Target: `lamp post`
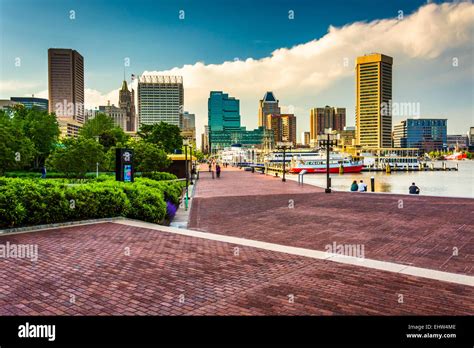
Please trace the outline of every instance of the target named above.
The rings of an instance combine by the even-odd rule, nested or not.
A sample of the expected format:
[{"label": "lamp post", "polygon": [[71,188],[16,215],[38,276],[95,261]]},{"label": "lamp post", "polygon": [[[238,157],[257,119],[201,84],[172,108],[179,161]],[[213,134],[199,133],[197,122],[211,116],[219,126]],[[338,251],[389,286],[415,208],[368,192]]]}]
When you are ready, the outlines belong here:
[{"label": "lamp post", "polygon": [[332,130],[331,128],[325,130],[326,135],[322,137],[319,141],[319,145],[326,148],[326,177],[327,181],[326,186],[325,193],[331,193],[330,172],[330,148],[337,145],[337,141],[339,137],[339,134],[335,134]]},{"label": "lamp post", "polygon": [[292,148],[292,143],[290,142],[278,142],[276,148],[282,150],[283,150],[283,169],[282,182],[286,182],[285,174],[286,170],[286,151]]},{"label": "lamp post", "polygon": [[192,172],[193,164],[193,147],[191,143],[190,148],[190,157],[191,167],[190,184],[193,185],[193,170]]},{"label": "lamp post", "polygon": [[186,182],[185,201],[185,211],[189,210],[188,209],[188,202],[189,198],[188,193],[188,164],[187,149],[189,145],[189,141],[188,139],[184,139],[183,142],[183,144],[185,148],[185,178]]}]

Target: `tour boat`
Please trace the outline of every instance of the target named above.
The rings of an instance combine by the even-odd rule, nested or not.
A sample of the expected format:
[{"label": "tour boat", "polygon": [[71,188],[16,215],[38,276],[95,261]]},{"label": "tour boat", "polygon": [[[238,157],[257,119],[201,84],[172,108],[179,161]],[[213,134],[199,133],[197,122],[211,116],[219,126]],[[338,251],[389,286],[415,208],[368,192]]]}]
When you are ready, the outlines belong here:
[{"label": "tour boat", "polygon": [[[290,169],[290,173],[299,173],[304,170],[308,173],[327,173],[326,157],[322,156],[316,159],[306,160],[295,158],[293,160]],[[338,157],[331,155],[329,162],[329,173],[340,173],[342,168],[342,173],[360,173],[364,166],[363,163],[353,161],[349,158],[345,157]]]},{"label": "tour boat", "polygon": [[453,154],[445,156],[445,160],[462,160],[467,158],[467,154],[465,153],[458,152],[454,152]]}]

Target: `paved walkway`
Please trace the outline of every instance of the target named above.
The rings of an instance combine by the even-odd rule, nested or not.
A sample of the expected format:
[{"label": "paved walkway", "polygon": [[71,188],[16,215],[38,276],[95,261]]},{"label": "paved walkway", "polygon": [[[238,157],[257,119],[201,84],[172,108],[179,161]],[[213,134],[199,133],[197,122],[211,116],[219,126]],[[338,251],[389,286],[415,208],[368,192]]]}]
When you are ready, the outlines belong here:
[{"label": "paved walkway", "polygon": [[322,189],[308,185],[300,186],[292,180],[282,184],[281,179],[248,172],[233,168],[222,173],[221,179],[215,180],[205,177],[199,181],[194,199],[189,228],[209,232],[286,245],[325,251],[328,245],[363,245],[366,258],[392,262],[443,271],[469,275],[474,275],[474,200],[436,197],[341,192],[325,194]]},{"label": "paved walkway", "polygon": [[[126,220],[0,236],[0,245],[37,245],[39,254],[37,262],[19,258],[0,258],[0,315],[436,315],[472,315],[474,311],[474,287],[472,283],[473,245],[472,200],[342,193],[326,195],[318,187],[299,186],[294,182],[228,168],[224,170],[220,179],[212,179],[203,172],[196,188],[190,218],[193,228],[214,234],[171,228]],[[364,266],[321,257],[325,244],[363,244],[366,259],[380,260],[384,270],[377,268],[377,261],[364,260]],[[409,264],[423,268],[405,275],[399,272],[417,269],[403,266]],[[458,256],[451,255],[454,245],[458,250]],[[401,198],[404,208],[399,208]]]},{"label": "paved walkway", "polygon": [[39,258],[37,262],[19,259],[0,259],[0,278],[9,280],[0,284],[0,315],[329,315],[380,314],[384,315],[437,314],[470,315],[473,311],[474,287],[376,270],[368,272],[366,268],[257,248],[156,230],[160,226],[140,227],[124,223],[103,223],[12,235],[0,237],[0,243],[38,244]]}]

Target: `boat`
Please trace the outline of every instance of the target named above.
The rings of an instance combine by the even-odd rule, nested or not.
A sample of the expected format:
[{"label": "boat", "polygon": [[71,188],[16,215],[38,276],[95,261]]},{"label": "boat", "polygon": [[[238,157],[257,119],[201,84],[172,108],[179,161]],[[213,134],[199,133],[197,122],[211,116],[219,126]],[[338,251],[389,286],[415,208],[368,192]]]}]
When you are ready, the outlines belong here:
[{"label": "boat", "polygon": [[[289,172],[298,174],[304,170],[307,173],[327,173],[327,169],[326,156],[321,154],[316,158],[308,159],[298,158],[298,156],[293,157],[293,158]],[[330,154],[329,165],[329,173],[340,173],[342,170],[342,173],[360,173],[364,167],[363,163],[358,161],[354,161],[349,157],[345,157],[341,155],[335,154]]]},{"label": "boat", "polygon": [[445,156],[444,157],[445,160],[460,160],[467,159],[467,155],[466,153],[458,152],[454,152],[453,154]]}]

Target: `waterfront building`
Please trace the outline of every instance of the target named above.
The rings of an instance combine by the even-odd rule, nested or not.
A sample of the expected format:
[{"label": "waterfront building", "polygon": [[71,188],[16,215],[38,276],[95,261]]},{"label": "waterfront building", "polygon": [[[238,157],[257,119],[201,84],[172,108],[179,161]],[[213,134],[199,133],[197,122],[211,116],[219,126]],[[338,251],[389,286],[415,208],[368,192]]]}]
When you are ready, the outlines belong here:
[{"label": "waterfront building", "polygon": [[469,134],[469,146],[470,148],[474,147],[474,127],[470,127]]},{"label": "waterfront building", "polygon": [[301,144],[307,146],[305,145],[310,145],[310,132],[309,132],[306,131],[301,133]]},{"label": "waterfront building", "polygon": [[445,150],[447,147],[447,119],[407,119],[394,126],[393,143],[395,148],[418,148],[425,152]]},{"label": "waterfront building", "polygon": [[165,76],[143,75],[139,77],[138,86],[138,110],[139,124],[146,124],[150,125],[162,122],[162,121],[182,128],[182,117],[184,109],[184,97],[183,78],[180,76]]},{"label": "waterfront building", "polygon": [[336,132],[341,135],[340,136],[340,140],[339,141],[342,146],[354,146],[355,144],[356,131],[355,127],[344,127],[344,129]]},{"label": "waterfront building", "polygon": [[242,127],[238,130],[224,131],[214,131],[211,133],[212,137],[212,148],[214,152],[225,149],[225,148],[236,145],[249,147],[253,146],[260,149],[264,148],[268,143],[273,144],[274,142],[272,130],[265,129],[265,127],[259,127],[253,130],[246,130],[246,127]]},{"label": "waterfront building", "polygon": [[[209,138],[209,148],[211,152],[215,151],[216,149],[221,148],[223,143],[232,143],[230,137],[232,133],[235,133],[241,131],[240,102],[238,99],[229,96],[228,94],[221,91],[211,91],[208,100],[208,116]],[[226,136],[230,139],[225,140],[222,138]]]},{"label": "waterfront building", "polygon": [[336,131],[342,131],[346,124],[346,108],[326,106],[322,108],[312,108],[310,111],[310,140],[316,141],[319,134],[324,134],[326,128],[330,128]]},{"label": "waterfront building", "polygon": [[293,146],[296,146],[297,139],[296,126],[296,116],[293,114],[270,114],[266,116],[266,128],[272,131],[275,143],[282,142],[289,142],[293,143]]},{"label": "waterfront building", "polygon": [[282,112],[279,106],[279,102],[271,91],[267,91],[264,96],[262,100],[259,101],[259,105],[258,126],[262,127],[266,126],[266,116],[270,114],[278,115]]},{"label": "waterfront building", "polygon": [[461,135],[447,135],[447,149],[450,150],[454,150],[458,149],[459,150],[464,150],[468,148],[469,146],[469,140],[468,136],[464,134],[459,134]]},{"label": "waterfront building", "polygon": [[41,98],[37,98],[33,96],[31,97],[11,97],[10,100],[16,102],[23,104],[27,109],[36,108],[40,110],[47,111],[48,111],[48,99]]},{"label": "waterfront building", "polygon": [[392,120],[391,109],[385,106],[390,105],[392,98],[392,72],[393,58],[379,53],[375,53],[356,58],[356,138],[357,144],[367,148],[387,148],[391,147],[392,141]]}]

